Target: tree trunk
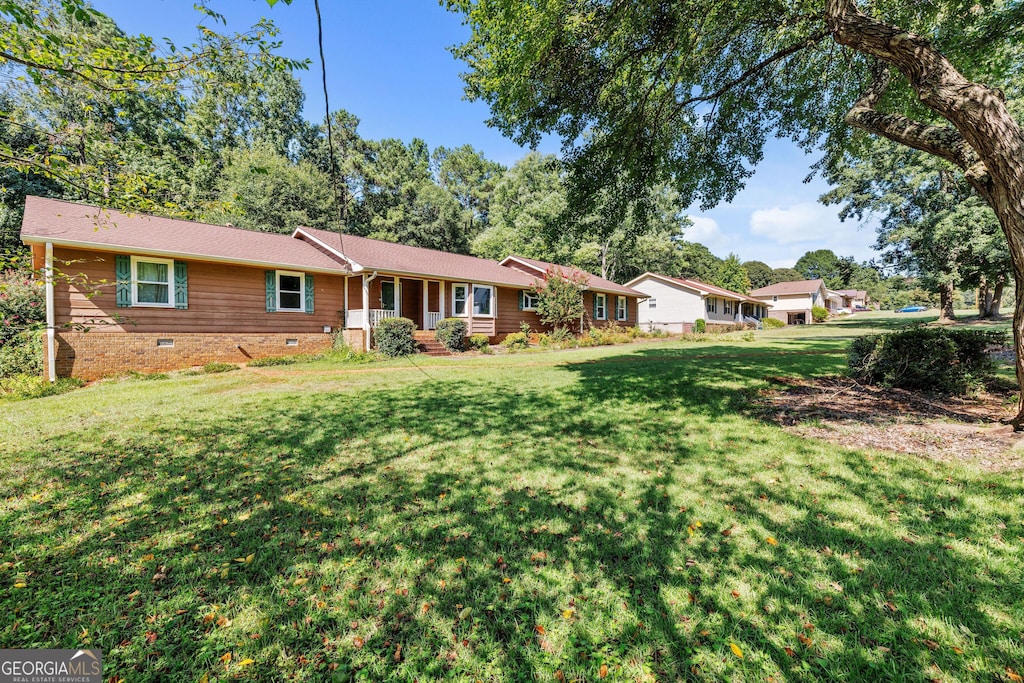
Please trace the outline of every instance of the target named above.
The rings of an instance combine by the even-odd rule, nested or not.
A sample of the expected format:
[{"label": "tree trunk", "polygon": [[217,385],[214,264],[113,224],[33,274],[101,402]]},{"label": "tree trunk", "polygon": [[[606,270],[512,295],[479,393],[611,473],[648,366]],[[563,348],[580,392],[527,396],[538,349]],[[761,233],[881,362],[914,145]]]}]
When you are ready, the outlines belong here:
[{"label": "tree trunk", "polygon": [[[1024,132],[1008,109],[1003,92],[984,84],[971,81],[958,71],[946,57],[925,38],[860,12],[857,0],[825,0],[825,19],[835,41],[875,60],[871,81],[862,96],[847,113],[847,123],[868,132],[945,159],[962,170],[967,181],[994,210],[1008,243],[1018,293],[1024,292]],[[896,68],[907,80],[922,104],[951,124],[947,126],[919,122],[897,113],[880,111],[890,75],[890,68]],[[1021,390],[1017,415],[1010,422],[1016,431],[1024,428],[1024,296],[1017,295],[1013,325],[1016,356],[1016,377]]]},{"label": "tree trunk", "polygon": [[991,319],[995,319],[1000,317],[1001,299],[1002,299],[1005,283],[1005,276],[1000,275],[997,280],[996,285],[990,296],[990,301],[987,308],[985,317]]},{"label": "tree trunk", "polygon": [[951,322],[955,320],[955,316],[953,304],[954,292],[954,286],[952,282],[945,282],[940,287],[940,311],[939,322]]},{"label": "tree trunk", "polygon": [[985,318],[988,311],[988,306],[986,302],[986,299],[991,296],[987,279],[983,274],[980,278],[976,301],[976,305],[978,312],[979,318]]}]

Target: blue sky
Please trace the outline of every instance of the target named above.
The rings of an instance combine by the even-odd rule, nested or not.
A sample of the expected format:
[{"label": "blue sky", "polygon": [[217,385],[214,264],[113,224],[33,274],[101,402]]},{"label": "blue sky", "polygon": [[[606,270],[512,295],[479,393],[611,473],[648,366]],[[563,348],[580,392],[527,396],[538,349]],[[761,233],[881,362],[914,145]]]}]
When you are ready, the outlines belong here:
[{"label": "blue sky", "polygon": [[[460,16],[446,12],[435,0],[322,0],[329,91],[332,109],[343,108],[361,118],[360,135],[366,138],[424,139],[431,147],[470,144],[491,159],[510,166],[527,152],[485,125],[490,112],[485,104],[465,101],[459,73],[465,69],[446,49],[469,36]],[[763,260],[774,267],[791,266],[805,251],[824,248],[862,260],[873,257],[874,230],[838,220],[835,207],[820,206],[816,199],[828,188],[819,179],[807,185],[802,182],[813,160],[787,141],[772,141],[748,187],[731,202],[706,212],[688,211],[695,223],[685,237],[704,244],[719,257],[734,251],[743,260]],[[227,31],[244,31],[265,15],[281,29],[282,54],[311,61],[310,71],[298,73],[307,96],[306,115],[312,120],[323,120],[323,108],[313,0],[294,0],[290,6],[281,1],[272,8],[263,0],[208,0],[208,6],[227,17]],[[94,0],[95,5],[128,32],[169,38],[179,45],[193,42],[198,15],[189,0]],[[548,138],[538,150],[558,154],[559,141]]]}]

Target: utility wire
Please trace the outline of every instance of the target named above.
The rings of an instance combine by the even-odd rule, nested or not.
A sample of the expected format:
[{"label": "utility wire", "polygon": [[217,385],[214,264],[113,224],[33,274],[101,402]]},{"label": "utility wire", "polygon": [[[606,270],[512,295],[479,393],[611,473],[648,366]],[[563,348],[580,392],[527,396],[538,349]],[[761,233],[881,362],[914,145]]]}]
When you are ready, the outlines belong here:
[{"label": "utility wire", "polygon": [[339,183],[334,154],[333,135],[327,83],[326,66],[323,44],[323,28],[319,0],[313,0],[317,19],[319,52],[322,70],[322,86],[325,104],[325,119],[327,131],[330,174],[339,208],[339,238],[340,252],[345,253],[342,242],[346,219],[345,195],[344,190]]}]

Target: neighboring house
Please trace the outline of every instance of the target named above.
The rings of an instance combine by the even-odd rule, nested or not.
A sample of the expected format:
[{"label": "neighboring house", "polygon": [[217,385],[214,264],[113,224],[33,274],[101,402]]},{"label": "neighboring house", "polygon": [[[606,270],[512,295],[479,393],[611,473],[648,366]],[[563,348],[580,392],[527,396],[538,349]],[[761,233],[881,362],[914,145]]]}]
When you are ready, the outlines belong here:
[{"label": "neighboring house", "polygon": [[[536,330],[542,327],[529,295],[539,276],[489,260],[302,227],[289,236],[115,211],[57,200],[27,197],[21,239],[32,248],[34,267],[41,273],[55,273],[46,288],[47,316],[46,375],[91,378],[118,372],[167,370],[218,361],[239,362],[266,356],[314,352],[328,348],[339,328],[350,345],[369,349],[373,328],[383,317],[410,317],[420,330],[432,330],[442,317],[466,317],[470,333],[486,334],[494,343],[526,322]],[[587,319],[589,323],[635,325],[639,292],[596,278],[584,296],[606,304]]]},{"label": "neighboring house", "polygon": [[[643,296],[642,292],[628,286],[621,285],[578,269],[514,255],[504,259],[499,265],[519,271],[535,281],[546,279],[548,273],[553,271],[570,277],[581,276],[585,283],[584,300],[584,314],[581,323],[581,329],[586,326],[603,326],[613,324],[632,326],[637,324],[637,298]],[[535,299],[527,294],[527,306],[524,310],[535,310]]]},{"label": "neighboring house", "polygon": [[768,316],[782,321],[788,324],[811,324],[813,321],[811,309],[816,306],[832,310],[836,309],[839,298],[835,296],[830,300],[828,291],[822,279],[778,283],[750,291],[749,296],[771,306]]},{"label": "neighboring house", "polygon": [[847,308],[853,310],[859,307],[867,308],[869,300],[866,290],[836,290],[835,293],[842,297],[841,307]]},{"label": "neighboring house", "polygon": [[761,300],[691,279],[678,278],[647,272],[625,284],[626,286],[644,293],[647,298],[639,302],[638,326],[646,330],[661,330],[674,333],[690,332],[693,324],[698,319],[704,319],[707,324],[734,324],[744,322],[756,322],[767,315],[768,306]]}]

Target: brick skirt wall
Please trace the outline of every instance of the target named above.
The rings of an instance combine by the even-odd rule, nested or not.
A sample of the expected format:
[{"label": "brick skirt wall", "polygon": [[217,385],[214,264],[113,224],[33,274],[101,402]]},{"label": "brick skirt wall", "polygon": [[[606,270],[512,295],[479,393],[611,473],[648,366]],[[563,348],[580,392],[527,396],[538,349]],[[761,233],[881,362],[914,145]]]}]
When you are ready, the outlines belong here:
[{"label": "brick skirt wall", "polygon": [[[56,333],[56,369],[58,377],[71,376],[89,380],[131,371],[154,372],[181,369],[213,362],[245,363],[256,358],[320,352],[331,347],[334,335],[324,333],[287,334],[275,333],[253,334],[197,333],[117,333],[60,331]],[[44,337],[44,366],[46,364]]]}]

